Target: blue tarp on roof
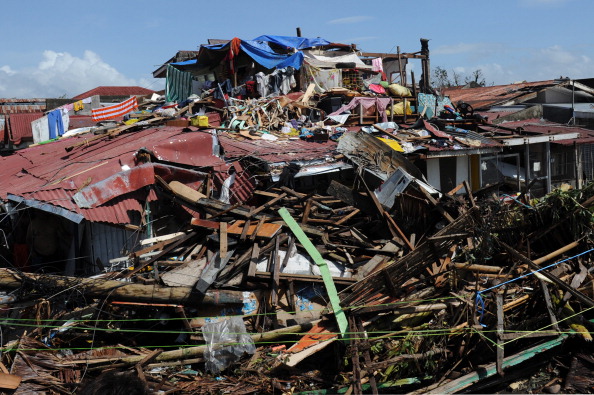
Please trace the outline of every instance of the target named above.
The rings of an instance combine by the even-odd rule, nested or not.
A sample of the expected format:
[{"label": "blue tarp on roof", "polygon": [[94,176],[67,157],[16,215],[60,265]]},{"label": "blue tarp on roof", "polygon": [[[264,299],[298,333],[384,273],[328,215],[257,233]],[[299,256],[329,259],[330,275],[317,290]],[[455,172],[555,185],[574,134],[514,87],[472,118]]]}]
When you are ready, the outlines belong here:
[{"label": "blue tarp on roof", "polygon": [[[292,54],[279,54],[273,51],[270,47],[267,42],[251,40],[241,40],[240,46],[241,50],[259,64],[268,69],[281,68],[290,66],[296,69],[300,68],[303,62],[303,54],[299,52]],[[229,49],[230,43],[224,44],[204,45],[200,48],[208,51],[224,52]],[[175,66],[186,66],[198,64],[199,60],[195,59],[181,62],[170,63]]]},{"label": "blue tarp on roof", "polygon": [[255,61],[261,65],[268,69],[279,68],[290,66],[294,67],[295,69],[299,69],[303,61],[303,53],[296,53],[291,55],[279,54],[276,53],[270,49],[266,50],[260,45],[254,45],[252,41],[241,41],[240,48],[243,51]]},{"label": "blue tarp on roof", "polygon": [[266,35],[262,35],[252,40],[257,41],[271,42],[284,47],[291,48],[300,49],[304,49],[319,46],[329,45],[331,43],[325,39],[319,38],[307,38],[303,37],[283,36]]}]

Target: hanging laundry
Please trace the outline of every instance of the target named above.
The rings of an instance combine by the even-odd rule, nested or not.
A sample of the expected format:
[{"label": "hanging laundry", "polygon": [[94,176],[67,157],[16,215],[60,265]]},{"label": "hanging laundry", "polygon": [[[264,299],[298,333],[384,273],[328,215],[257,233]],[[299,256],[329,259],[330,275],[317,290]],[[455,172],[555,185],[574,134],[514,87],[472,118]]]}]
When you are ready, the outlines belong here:
[{"label": "hanging laundry", "polygon": [[75,112],[80,111],[84,109],[84,105],[82,101],[83,100],[80,100],[73,103],[73,109]]},{"label": "hanging laundry", "polygon": [[372,70],[378,72],[383,72],[383,63],[382,58],[374,58],[376,59],[372,59]]},{"label": "hanging laundry", "polygon": [[166,83],[166,100],[170,102],[180,102],[187,99],[192,94],[192,80],[193,78],[192,73],[182,71],[168,64],[167,66]]},{"label": "hanging laundry", "polygon": [[304,63],[302,69],[301,78],[302,76],[302,86],[307,86],[311,83],[315,83],[315,91],[319,93],[323,93],[335,87],[342,87],[342,69],[323,69]]},{"label": "hanging laundry", "polygon": [[92,110],[92,121],[99,121],[117,118],[131,112],[138,107],[137,102],[136,96],[133,97],[115,105],[110,106]]},{"label": "hanging laundry", "polygon": [[257,90],[261,97],[267,97],[269,93],[269,81],[270,75],[266,75],[262,72],[260,72],[255,75],[257,86]]},{"label": "hanging laundry", "polygon": [[64,134],[64,126],[62,120],[62,110],[57,109],[52,111],[47,115],[49,132],[49,139],[53,139]]}]

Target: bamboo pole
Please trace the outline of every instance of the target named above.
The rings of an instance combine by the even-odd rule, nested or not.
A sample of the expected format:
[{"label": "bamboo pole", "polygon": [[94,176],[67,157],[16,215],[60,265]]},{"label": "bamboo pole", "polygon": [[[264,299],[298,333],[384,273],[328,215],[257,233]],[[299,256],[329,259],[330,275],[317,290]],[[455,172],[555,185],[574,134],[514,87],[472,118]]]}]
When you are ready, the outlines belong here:
[{"label": "bamboo pole", "polygon": [[[309,323],[300,324],[267,332],[250,335],[254,342],[266,342],[271,341],[283,336],[304,332],[309,330],[321,320],[316,320]],[[193,358],[202,357],[207,349],[206,345],[197,346],[164,352],[154,359],[154,363],[176,360],[181,360]],[[143,360],[147,355],[135,355],[137,356],[106,358],[100,358],[88,360],[75,360],[62,362],[63,366],[72,365],[93,365],[118,363],[118,366],[123,365],[134,365]]]},{"label": "bamboo pole", "polygon": [[[45,283],[52,286],[57,292],[61,289],[77,288],[87,296],[94,297],[105,297],[125,301],[150,302],[164,302],[172,304],[188,302],[193,299],[192,287],[163,287],[156,285],[147,285],[121,281],[92,278],[83,278],[52,275],[44,275],[24,273],[18,273],[8,269],[0,269],[0,289],[18,289],[25,283]],[[213,290],[208,292],[200,302],[203,305],[242,304],[244,300],[243,291]],[[258,300],[256,295],[252,293],[253,300]]]}]

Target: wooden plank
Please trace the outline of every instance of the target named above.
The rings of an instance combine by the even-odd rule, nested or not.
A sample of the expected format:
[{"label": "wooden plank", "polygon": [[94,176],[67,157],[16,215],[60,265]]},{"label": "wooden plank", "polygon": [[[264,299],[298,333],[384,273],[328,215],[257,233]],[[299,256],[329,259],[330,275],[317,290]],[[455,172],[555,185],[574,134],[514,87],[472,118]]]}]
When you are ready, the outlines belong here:
[{"label": "wooden plank", "polygon": [[340,225],[347,221],[359,213],[360,213],[360,211],[357,207],[357,209],[354,209],[352,212],[345,216],[335,223],[336,225]]},{"label": "wooden plank", "polygon": [[[297,281],[306,282],[323,283],[324,281],[322,276],[311,275],[297,274],[284,273],[280,272],[279,275],[279,279],[285,281]],[[334,283],[342,285],[350,285],[357,282],[356,278],[348,277],[331,277]],[[256,278],[269,279],[274,275],[270,271],[262,272],[256,271],[253,276],[249,276],[249,272],[248,277]]]},{"label": "wooden plank", "polygon": [[301,223],[303,224],[307,224],[311,210],[312,200],[310,199],[308,199],[304,210],[302,219]]},{"label": "wooden plank", "polygon": [[220,251],[219,251],[221,259],[225,259],[227,255],[227,248],[228,244],[227,235],[227,223],[225,222],[221,222],[220,224],[219,237]]},{"label": "wooden plank", "polygon": [[474,197],[472,193],[472,190],[466,180],[464,180],[463,183],[465,189],[468,197],[471,203],[472,207],[476,207],[476,203]]},{"label": "wooden plank", "polygon": [[184,232],[176,232],[178,233],[173,233],[171,234],[154,237],[141,240],[140,243],[141,245],[145,245],[153,243],[156,243],[164,241],[170,241],[172,242],[178,240],[183,237],[186,233]]},{"label": "wooden plank", "polygon": [[449,195],[453,195],[457,193],[458,191],[464,187],[464,183],[460,183],[454,188],[448,192],[446,193]]},{"label": "wooden plank", "polygon": [[11,390],[14,390],[18,388],[22,380],[22,377],[17,375],[9,374],[2,372],[0,372],[0,388]]},{"label": "wooden plank", "polygon": [[193,226],[217,230],[219,229],[219,225],[220,223],[216,221],[212,221],[198,218],[192,218],[191,221],[191,225]]},{"label": "wooden plank", "polygon": [[257,264],[259,259],[260,249],[258,243],[254,243],[252,248],[252,252],[251,254],[247,277],[254,277],[256,274],[257,268]]},{"label": "wooden plank", "polygon": [[305,93],[301,99],[301,102],[307,104],[312,96],[313,96],[315,88],[315,84],[314,83],[310,83],[307,88],[305,92]]},{"label": "wooden plank", "polygon": [[279,285],[280,269],[280,260],[278,255],[279,249],[279,240],[280,240],[277,236],[275,239],[275,247],[272,253],[272,282],[271,303],[274,310],[278,304],[278,295],[280,287]]},{"label": "wooden plank", "polygon": [[257,208],[250,211],[247,218],[251,218],[265,209],[268,208],[280,200],[286,197],[288,193],[284,193],[280,195],[279,195],[263,205]]},{"label": "wooden plank", "polygon": [[251,220],[249,218],[244,224],[243,229],[240,236],[240,240],[243,241],[246,239],[248,232],[249,229],[251,224]]},{"label": "wooden plank", "polygon": [[260,231],[266,220],[265,218],[261,218],[258,222],[253,231],[253,232],[250,233],[250,241],[254,241]]},{"label": "wooden plank", "polygon": [[172,269],[162,274],[161,279],[165,285],[175,287],[183,286],[187,287],[191,287],[195,285],[207,263],[206,258],[195,260],[191,260],[178,267]]},{"label": "wooden plank", "polygon": [[165,248],[158,254],[154,256],[150,259],[148,261],[144,262],[136,267],[132,271],[126,272],[120,274],[115,278],[128,278],[136,274],[147,266],[158,260],[165,255],[175,248],[191,239],[196,236],[196,232],[192,232],[173,243],[169,245]]},{"label": "wooden plank", "polygon": [[496,358],[496,369],[499,376],[503,377],[504,373],[503,370],[504,348],[504,344],[503,340],[501,336],[504,331],[504,325],[503,300],[503,296],[501,292],[497,292],[496,296],[497,330]]},{"label": "wooden plank", "polygon": [[[283,225],[272,223],[260,223],[260,222],[253,224],[250,223],[246,226],[243,225],[247,222],[242,220],[236,220],[232,225],[227,228],[227,233],[232,234],[239,235],[243,235],[245,231],[247,235],[270,239],[276,235],[281,229]],[[245,229],[247,228],[247,232]]]},{"label": "wooden plank", "polygon": [[178,181],[171,181],[168,185],[173,193],[177,196],[189,202],[193,203],[197,201],[202,198],[206,198],[207,196]]}]

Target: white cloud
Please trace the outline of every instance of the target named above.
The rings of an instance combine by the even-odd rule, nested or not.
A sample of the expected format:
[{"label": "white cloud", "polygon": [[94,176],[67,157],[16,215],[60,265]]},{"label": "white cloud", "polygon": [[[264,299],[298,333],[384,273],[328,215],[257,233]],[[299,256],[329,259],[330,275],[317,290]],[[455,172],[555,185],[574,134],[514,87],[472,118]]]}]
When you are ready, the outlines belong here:
[{"label": "white cloud", "polygon": [[148,80],[138,81],[126,77],[101,59],[99,55],[89,50],[85,51],[82,57],[78,57],[66,52],[58,52],[47,50],[42,53],[42,58],[36,67],[16,70],[7,65],[0,66],[0,97],[15,98],[52,97],[72,97],[98,86],[105,85],[139,85],[140,83],[149,84]]},{"label": "white cloud", "polygon": [[326,23],[330,24],[347,24],[358,23],[371,20],[374,18],[370,16],[350,16],[352,17],[347,17],[335,19],[331,20]]},{"label": "white cloud", "polygon": [[534,68],[533,68],[542,79],[548,79],[557,78],[561,76],[573,78],[586,78],[591,77],[592,69],[594,65],[591,58],[580,53],[573,52],[558,45],[533,51],[531,58]]}]

